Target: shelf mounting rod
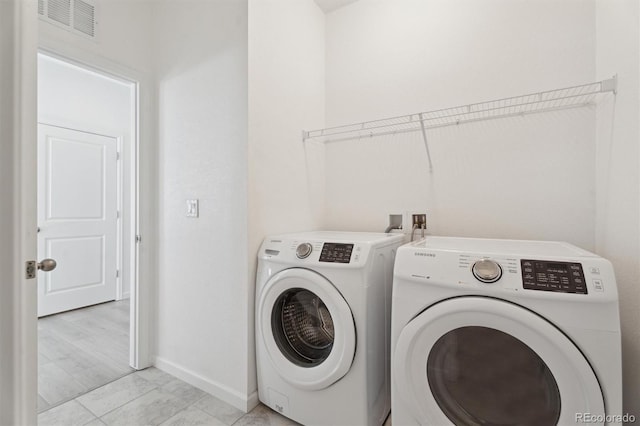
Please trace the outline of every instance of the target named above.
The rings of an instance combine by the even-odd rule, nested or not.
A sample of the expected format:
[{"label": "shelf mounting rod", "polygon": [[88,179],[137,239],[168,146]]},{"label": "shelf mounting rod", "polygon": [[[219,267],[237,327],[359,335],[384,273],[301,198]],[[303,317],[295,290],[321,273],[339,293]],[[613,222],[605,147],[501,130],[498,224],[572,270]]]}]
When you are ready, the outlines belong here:
[{"label": "shelf mounting rod", "polygon": [[424,122],[423,113],[419,113],[420,122],[421,130],[428,160],[429,164],[429,171],[432,172],[433,168],[432,162],[429,149],[425,126]]}]

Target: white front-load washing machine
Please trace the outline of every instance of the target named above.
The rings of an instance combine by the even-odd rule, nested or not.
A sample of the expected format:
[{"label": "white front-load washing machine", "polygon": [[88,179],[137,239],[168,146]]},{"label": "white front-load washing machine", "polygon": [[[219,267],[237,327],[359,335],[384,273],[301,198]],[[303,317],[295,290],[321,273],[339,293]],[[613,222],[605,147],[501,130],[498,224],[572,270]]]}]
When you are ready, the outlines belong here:
[{"label": "white front-load washing machine", "polygon": [[265,239],[259,251],[256,290],[256,356],[259,399],[266,405],[287,417],[303,424],[326,425],[379,425],[383,423],[390,410],[390,319],[392,272],[396,249],[405,241],[403,235],[345,232],[307,232],[272,236]]},{"label": "white front-load washing machine", "polygon": [[622,414],[621,343],[617,287],[612,266],[607,260],[569,244],[554,242],[429,237],[424,240],[399,247],[395,264],[392,309],[392,420],[393,426],[414,425],[526,425],[621,424]]}]

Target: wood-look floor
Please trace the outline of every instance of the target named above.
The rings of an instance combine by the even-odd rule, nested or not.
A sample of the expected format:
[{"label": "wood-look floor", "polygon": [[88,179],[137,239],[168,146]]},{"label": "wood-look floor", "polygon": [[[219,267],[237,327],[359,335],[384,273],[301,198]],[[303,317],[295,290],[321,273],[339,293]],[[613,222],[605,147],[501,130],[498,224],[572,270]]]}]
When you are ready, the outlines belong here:
[{"label": "wood-look floor", "polygon": [[133,372],[129,365],[129,300],[116,301],[40,318],[38,322],[38,412],[44,411],[51,407],[72,399]]}]

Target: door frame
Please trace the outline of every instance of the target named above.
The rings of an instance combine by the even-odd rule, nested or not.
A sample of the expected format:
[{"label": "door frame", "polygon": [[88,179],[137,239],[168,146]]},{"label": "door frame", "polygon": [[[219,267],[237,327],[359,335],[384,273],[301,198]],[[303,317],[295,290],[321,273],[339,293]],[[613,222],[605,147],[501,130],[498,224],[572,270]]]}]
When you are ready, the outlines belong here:
[{"label": "door frame", "polygon": [[38,41],[37,1],[9,0],[0,2],[0,51],[4,66],[0,66],[0,124],[3,130],[0,140],[4,155],[0,156],[0,174],[7,179],[0,192],[6,202],[0,220],[0,233],[3,243],[0,247],[0,264],[4,268],[0,278],[0,289],[3,293],[0,303],[0,317],[3,321],[0,330],[0,424],[37,425],[37,282],[25,276],[25,262],[36,260],[36,224],[37,58],[38,47],[94,65],[137,82],[138,116],[137,139],[139,143],[138,150],[146,154],[141,158],[136,151],[138,169],[136,184],[144,198],[138,201],[137,211],[144,221],[136,219],[138,226],[138,235],[144,236],[144,244],[137,243],[137,283],[131,295],[136,314],[130,323],[137,325],[130,338],[137,342],[132,358],[134,368],[141,369],[152,365],[151,348],[151,318],[152,286],[156,281],[156,220],[157,154],[152,145],[156,119],[153,114],[155,101],[154,80],[150,72],[135,71],[110,61],[99,55],[58,42]]},{"label": "door frame", "polygon": [[[143,182],[140,175],[141,131],[140,111],[143,107],[141,99],[141,86],[150,87],[152,83],[149,76],[88,52],[60,44],[50,42],[44,43],[40,41],[38,48],[39,53],[87,70],[131,85],[134,102],[132,113],[131,145],[128,149],[129,157],[131,196],[129,201],[130,209],[125,213],[131,216],[130,245],[130,270],[129,274],[130,290],[130,341],[129,360],[130,366],[136,369],[142,369],[152,365],[150,349],[150,312],[149,303],[141,303],[151,299],[149,286],[153,278],[147,274],[151,261],[140,258],[140,247],[142,239],[142,229],[146,226],[141,220],[140,208],[142,203],[148,200],[140,200],[141,184],[147,186],[149,182]],[[123,244],[127,243],[121,237],[118,247],[118,267],[122,268]],[[122,179],[118,185],[119,208],[122,208],[123,195],[122,190]],[[141,261],[148,266],[141,272]],[[121,288],[121,280],[118,278],[118,288]],[[148,99],[144,110],[148,111]],[[120,219],[117,226],[123,227]],[[125,166],[119,163],[120,168]]]},{"label": "door frame", "polygon": [[152,145],[155,124],[154,105],[155,101],[154,80],[151,73],[132,70],[87,50],[75,48],[64,43],[38,40],[37,1],[10,0],[0,2],[0,50],[4,66],[0,67],[0,123],[2,130],[1,141],[4,155],[0,156],[1,175],[6,178],[0,194],[6,202],[0,220],[0,233],[3,243],[0,247],[0,263],[4,272],[0,276],[0,289],[3,293],[0,303],[0,384],[0,424],[37,425],[37,282],[25,276],[25,262],[36,260],[36,175],[37,103],[37,47],[96,67],[136,82],[138,95],[136,136],[138,143],[136,154],[137,169],[136,186],[144,197],[136,206],[137,236],[144,236],[144,244],[136,244],[137,275],[131,296],[135,314],[131,319],[132,327],[131,340],[137,343],[131,353],[132,367],[139,369],[152,365],[151,344],[152,285],[156,278],[156,233],[157,221],[155,217],[157,177],[157,155]]},{"label": "door frame", "polygon": [[0,318],[2,322],[0,328],[0,424],[12,424],[35,425],[37,421],[36,411],[37,361],[36,281],[25,276],[25,262],[35,260],[36,250],[36,76],[37,26],[37,2],[32,1],[10,0],[0,2],[0,52],[3,64],[0,68],[0,124],[2,131],[0,139],[3,154],[0,158],[0,174],[5,182],[0,191],[4,203],[0,217],[0,266],[3,272],[0,276]]}]

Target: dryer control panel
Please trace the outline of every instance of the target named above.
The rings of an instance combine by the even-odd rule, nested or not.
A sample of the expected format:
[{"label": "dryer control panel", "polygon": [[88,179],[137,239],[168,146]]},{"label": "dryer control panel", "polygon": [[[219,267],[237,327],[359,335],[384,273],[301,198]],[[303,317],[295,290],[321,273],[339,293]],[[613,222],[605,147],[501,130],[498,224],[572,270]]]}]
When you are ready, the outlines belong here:
[{"label": "dryer control panel", "polygon": [[328,242],[324,242],[321,253],[319,258],[319,262],[344,263],[349,263],[351,259],[351,255],[355,244],[336,243]]},{"label": "dryer control panel", "polygon": [[566,293],[587,294],[587,290],[583,268],[581,263],[539,260],[525,259],[521,259],[521,266],[523,285],[524,289],[559,292]]}]

